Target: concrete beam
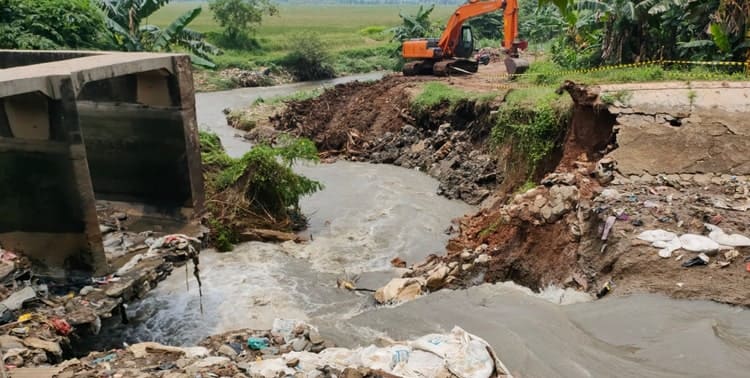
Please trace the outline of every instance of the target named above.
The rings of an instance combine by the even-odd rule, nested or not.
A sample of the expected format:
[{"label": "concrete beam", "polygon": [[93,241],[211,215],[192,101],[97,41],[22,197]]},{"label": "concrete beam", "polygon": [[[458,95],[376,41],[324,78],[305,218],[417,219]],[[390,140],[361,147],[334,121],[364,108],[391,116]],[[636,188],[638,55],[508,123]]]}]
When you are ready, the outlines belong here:
[{"label": "concrete beam", "polygon": [[[0,67],[12,67],[0,70],[0,246],[23,252],[42,270],[53,276],[88,274],[100,275],[109,271],[102,244],[96,211],[96,200],[116,200],[140,204],[172,214],[191,214],[203,207],[204,194],[189,56],[173,54],[125,53],[20,52],[14,59],[13,52],[0,50]],[[21,65],[29,62],[42,62],[34,65]]]}]

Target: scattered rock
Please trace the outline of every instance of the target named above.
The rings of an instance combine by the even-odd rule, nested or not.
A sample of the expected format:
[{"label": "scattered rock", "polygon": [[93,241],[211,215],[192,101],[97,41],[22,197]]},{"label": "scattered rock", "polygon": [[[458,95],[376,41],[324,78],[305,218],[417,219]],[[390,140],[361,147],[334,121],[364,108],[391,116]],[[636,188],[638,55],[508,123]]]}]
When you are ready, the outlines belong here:
[{"label": "scattered rock", "polygon": [[427,288],[431,290],[435,290],[441,288],[445,284],[445,280],[449,272],[449,268],[445,265],[441,265],[433,270],[427,279],[426,284]]},{"label": "scattered rock", "polygon": [[237,356],[239,354],[230,346],[225,344],[220,347],[218,351],[219,354],[225,356],[229,358],[233,358]]},{"label": "scattered rock", "polygon": [[291,343],[292,349],[297,352],[303,351],[307,346],[308,342],[308,341],[302,338],[296,338],[298,339],[294,339]]},{"label": "scattered rock", "polygon": [[483,254],[481,255],[475,259],[474,263],[479,265],[488,263],[490,260],[490,256],[486,254]]}]

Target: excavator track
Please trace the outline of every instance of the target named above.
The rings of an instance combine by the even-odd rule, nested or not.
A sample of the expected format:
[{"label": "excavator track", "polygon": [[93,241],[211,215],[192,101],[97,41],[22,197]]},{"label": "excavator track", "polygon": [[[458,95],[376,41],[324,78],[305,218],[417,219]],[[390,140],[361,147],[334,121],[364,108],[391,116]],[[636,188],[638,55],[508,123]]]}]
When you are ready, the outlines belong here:
[{"label": "excavator track", "polygon": [[447,59],[436,62],[429,60],[421,60],[405,63],[402,69],[403,76],[427,75],[446,76],[453,74],[459,74],[474,73],[478,72],[479,63],[473,60],[461,59]]},{"label": "excavator track", "polygon": [[434,64],[433,69],[435,76],[447,76],[451,74],[455,74],[474,73],[478,72],[479,63],[473,60],[459,59],[447,59]]},{"label": "excavator track", "polygon": [[402,73],[406,76],[425,75],[433,75],[433,69],[434,61],[430,60],[419,60],[417,61],[409,62],[404,65],[402,69]]}]

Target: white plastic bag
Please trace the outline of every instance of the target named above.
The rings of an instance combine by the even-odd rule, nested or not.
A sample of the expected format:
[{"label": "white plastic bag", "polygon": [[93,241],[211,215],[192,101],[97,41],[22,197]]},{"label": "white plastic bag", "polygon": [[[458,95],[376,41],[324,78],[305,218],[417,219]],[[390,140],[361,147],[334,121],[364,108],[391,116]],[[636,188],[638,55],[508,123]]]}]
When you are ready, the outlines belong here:
[{"label": "white plastic bag", "polygon": [[709,238],[705,236],[693,234],[684,234],[679,238],[682,245],[682,249],[693,252],[706,252],[718,250],[720,247],[718,243]]},{"label": "white plastic bag", "polygon": [[679,238],[675,236],[672,240],[668,241],[654,241],[652,244],[653,247],[660,248],[660,250],[658,253],[660,257],[665,258],[670,258],[674,251],[680,249],[682,245]]},{"label": "white plastic bag", "polygon": [[638,239],[643,240],[648,242],[663,241],[667,242],[677,237],[675,233],[659,229],[654,230],[648,230],[643,232],[637,236]]},{"label": "white plastic bag", "polygon": [[717,226],[709,224],[705,224],[705,227],[710,230],[709,237],[711,239],[723,246],[736,247],[741,247],[750,246],[750,238],[740,234],[726,234],[722,229]]}]

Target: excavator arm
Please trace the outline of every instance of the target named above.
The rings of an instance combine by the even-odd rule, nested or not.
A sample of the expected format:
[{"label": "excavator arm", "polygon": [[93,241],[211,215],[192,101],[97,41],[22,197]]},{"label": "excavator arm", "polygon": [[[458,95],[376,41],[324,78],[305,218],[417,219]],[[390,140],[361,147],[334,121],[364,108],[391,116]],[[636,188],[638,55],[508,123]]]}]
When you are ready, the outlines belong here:
[{"label": "excavator arm", "polygon": [[456,48],[461,38],[461,32],[463,24],[470,19],[489,13],[495,12],[500,9],[504,9],[504,32],[503,47],[507,50],[512,50],[514,41],[518,35],[518,0],[469,0],[469,2],[461,6],[452,14],[440,39],[438,45],[443,51],[445,56],[453,56]]}]

